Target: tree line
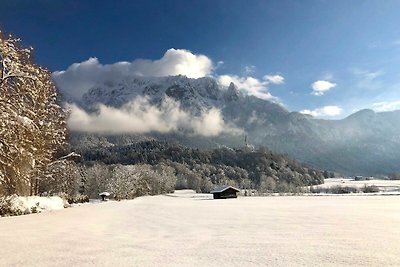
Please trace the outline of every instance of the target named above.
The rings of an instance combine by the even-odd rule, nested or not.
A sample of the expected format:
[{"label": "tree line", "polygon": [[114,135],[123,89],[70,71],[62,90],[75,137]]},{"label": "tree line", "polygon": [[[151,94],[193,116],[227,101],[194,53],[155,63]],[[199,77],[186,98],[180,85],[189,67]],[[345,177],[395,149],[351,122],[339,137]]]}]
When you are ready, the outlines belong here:
[{"label": "tree line", "polygon": [[116,165],[129,167],[130,166],[164,166],[171,169],[171,180],[175,180],[175,189],[193,189],[199,192],[208,192],[218,185],[231,185],[243,189],[256,189],[263,193],[282,192],[299,192],[303,186],[314,185],[323,183],[324,173],[316,169],[307,166],[289,158],[285,155],[274,153],[265,148],[254,151],[245,148],[237,149],[225,148],[227,147],[206,150],[202,150],[164,141],[150,140],[127,145],[117,145],[106,147],[91,147],[77,146],[73,149],[81,154],[84,161],[80,164],[86,168],[100,164],[112,168]]}]

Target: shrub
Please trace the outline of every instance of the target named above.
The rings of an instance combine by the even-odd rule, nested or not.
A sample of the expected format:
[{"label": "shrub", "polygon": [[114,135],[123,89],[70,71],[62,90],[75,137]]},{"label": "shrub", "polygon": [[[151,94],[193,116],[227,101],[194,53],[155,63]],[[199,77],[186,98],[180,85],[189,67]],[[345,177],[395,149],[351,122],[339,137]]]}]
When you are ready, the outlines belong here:
[{"label": "shrub", "polygon": [[336,185],[338,186],[334,186],[327,188],[323,188],[311,186],[310,188],[310,192],[313,193],[318,193],[337,194],[343,194],[354,193],[358,193],[361,191],[356,187],[344,186]]},{"label": "shrub", "polygon": [[330,193],[335,194],[343,194],[354,193],[358,193],[359,191],[359,189],[355,187],[343,186],[335,186],[330,188]]},{"label": "shrub", "polygon": [[3,197],[0,198],[0,216],[12,216],[28,214],[32,212],[32,210],[30,209],[26,209],[19,199],[19,197],[15,194],[12,195]]},{"label": "shrub", "polygon": [[379,189],[380,188],[374,185],[370,185],[370,186],[365,185],[362,190],[362,192],[367,193],[376,193],[380,191]]},{"label": "shrub", "polygon": [[[12,195],[10,196],[0,197],[0,216],[6,216],[13,215],[14,212],[12,206],[13,199],[14,199],[18,196],[14,195]],[[21,213],[22,214],[23,214],[22,210]]]},{"label": "shrub", "polygon": [[84,203],[89,202],[89,197],[86,195],[79,194],[75,196],[71,196],[67,198],[68,203],[71,204]]}]

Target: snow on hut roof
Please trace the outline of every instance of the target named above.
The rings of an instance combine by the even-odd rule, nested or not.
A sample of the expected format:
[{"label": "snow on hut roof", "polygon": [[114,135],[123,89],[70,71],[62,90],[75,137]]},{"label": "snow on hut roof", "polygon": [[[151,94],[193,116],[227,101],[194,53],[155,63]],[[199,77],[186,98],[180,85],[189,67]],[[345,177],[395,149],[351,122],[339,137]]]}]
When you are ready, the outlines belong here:
[{"label": "snow on hut roof", "polygon": [[69,153],[69,154],[59,158],[59,160],[69,159],[74,158],[81,158],[81,155],[77,153],[73,152]]},{"label": "snow on hut roof", "polygon": [[230,188],[234,189],[235,191],[239,192],[240,190],[234,187],[230,186],[222,186],[218,187],[211,191],[210,193],[220,193]]}]

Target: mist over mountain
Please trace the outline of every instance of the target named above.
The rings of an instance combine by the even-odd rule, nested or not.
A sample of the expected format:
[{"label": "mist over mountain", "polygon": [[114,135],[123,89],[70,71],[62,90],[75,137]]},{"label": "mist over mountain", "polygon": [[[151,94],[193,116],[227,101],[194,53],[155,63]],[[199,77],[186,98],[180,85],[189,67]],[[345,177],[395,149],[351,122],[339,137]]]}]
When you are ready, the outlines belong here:
[{"label": "mist over mountain", "polygon": [[376,175],[400,172],[400,111],[376,113],[372,110],[361,110],[341,120],[323,120],[296,112],[290,112],[278,103],[243,94],[232,82],[227,88],[218,83],[216,79],[209,77],[195,79],[180,75],[164,77],[132,77],[100,82],[83,94],[82,98],[74,99],[65,94],[71,113],[69,124],[72,134],[72,143],[76,146],[110,146],[123,143],[128,144],[151,139],[175,141],[191,147],[206,148],[222,146],[237,147],[244,146],[244,136],[247,136],[248,143],[257,147],[263,146],[280,153],[286,153],[291,157],[318,168],[349,174]]}]

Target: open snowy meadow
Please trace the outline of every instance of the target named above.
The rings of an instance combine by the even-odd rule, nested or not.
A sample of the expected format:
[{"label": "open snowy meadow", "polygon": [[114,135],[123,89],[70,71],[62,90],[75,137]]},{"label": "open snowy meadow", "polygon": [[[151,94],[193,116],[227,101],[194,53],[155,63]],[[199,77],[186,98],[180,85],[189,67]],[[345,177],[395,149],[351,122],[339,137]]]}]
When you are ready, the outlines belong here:
[{"label": "open snowy meadow", "polygon": [[328,188],[337,186],[348,187],[362,188],[365,186],[377,186],[380,190],[379,194],[400,194],[400,180],[384,180],[380,179],[364,180],[357,181],[353,179],[333,178],[327,178],[329,179],[324,179],[324,183],[313,187],[318,188]]},{"label": "open snowy meadow", "polygon": [[68,209],[24,216],[0,218],[0,266],[6,266],[400,266],[400,196],[304,196],[272,197],[241,197],[237,199],[219,200],[212,200],[209,194],[195,194],[190,191],[179,191],[174,194],[160,196],[142,197],[133,200],[117,202],[111,201],[98,204],[88,204]]}]

